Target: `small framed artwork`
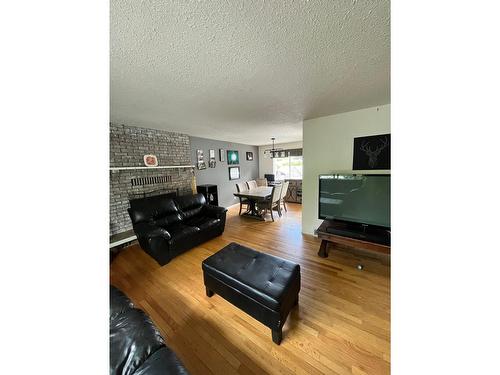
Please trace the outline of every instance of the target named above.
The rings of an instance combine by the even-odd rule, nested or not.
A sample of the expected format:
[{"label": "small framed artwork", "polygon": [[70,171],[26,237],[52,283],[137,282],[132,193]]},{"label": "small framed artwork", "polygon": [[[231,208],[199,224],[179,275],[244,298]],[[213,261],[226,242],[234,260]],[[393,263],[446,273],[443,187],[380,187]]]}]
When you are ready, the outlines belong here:
[{"label": "small framed artwork", "polygon": [[223,149],[219,149],[219,156],[220,162],[225,162],[225,150]]},{"label": "small framed artwork", "polygon": [[197,151],[197,166],[198,170],[206,169],[206,165],[204,161],[204,155],[203,150],[199,149]]},{"label": "small framed artwork", "polygon": [[253,161],[253,152],[246,152],[246,160],[249,161]]},{"label": "small framed artwork", "polygon": [[238,151],[234,150],[228,150],[227,153],[227,163],[231,165],[232,164],[239,164],[239,155]]},{"label": "small framed artwork", "polygon": [[228,167],[229,171],[229,180],[235,180],[240,178],[240,167],[238,166]]},{"label": "small framed artwork", "polygon": [[209,168],[215,168],[216,165],[215,150],[211,149],[210,151],[209,149]]},{"label": "small framed artwork", "polygon": [[145,166],[150,167],[154,167],[158,166],[158,161],[156,156],[154,155],[144,155],[144,162]]}]

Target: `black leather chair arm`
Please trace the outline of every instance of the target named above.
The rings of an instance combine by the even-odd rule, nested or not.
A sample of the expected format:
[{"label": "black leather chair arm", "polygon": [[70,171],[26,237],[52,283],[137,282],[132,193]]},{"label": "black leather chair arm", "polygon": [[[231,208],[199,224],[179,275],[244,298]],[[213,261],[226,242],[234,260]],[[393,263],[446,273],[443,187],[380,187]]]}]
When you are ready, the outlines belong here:
[{"label": "black leather chair arm", "polygon": [[171,237],[170,233],[166,230],[160,227],[154,225],[150,223],[142,222],[134,225],[134,230],[137,236],[149,239],[156,238],[162,238],[168,241]]},{"label": "black leather chair arm", "polygon": [[226,215],[227,209],[223,207],[210,205],[204,205],[204,214],[208,216],[209,217],[221,219],[222,217]]}]

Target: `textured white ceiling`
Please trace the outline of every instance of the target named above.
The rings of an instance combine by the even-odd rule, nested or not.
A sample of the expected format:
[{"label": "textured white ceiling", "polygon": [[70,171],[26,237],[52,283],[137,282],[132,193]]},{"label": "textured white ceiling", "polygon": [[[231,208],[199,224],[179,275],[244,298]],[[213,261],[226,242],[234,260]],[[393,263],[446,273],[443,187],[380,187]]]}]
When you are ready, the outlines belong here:
[{"label": "textured white ceiling", "polygon": [[383,104],[390,103],[390,1],[283,0],[279,1],[263,0],[190,1],[186,0],[111,0],[111,122],[177,131],[196,136],[257,145],[270,144],[269,138],[275,136],[279,143],[302,140],[302,120]]}]

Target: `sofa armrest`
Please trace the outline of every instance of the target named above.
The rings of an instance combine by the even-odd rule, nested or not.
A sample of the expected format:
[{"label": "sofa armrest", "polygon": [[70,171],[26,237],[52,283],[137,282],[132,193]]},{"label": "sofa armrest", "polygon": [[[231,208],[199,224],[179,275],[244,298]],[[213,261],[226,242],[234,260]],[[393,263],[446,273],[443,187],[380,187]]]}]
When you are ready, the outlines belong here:
[{"label": "sofa armrest", "polygon": [[205,214],[209,217],[216,218],[220,219],[226,215],[227,209],[223,207],[210,205],[206,204],[203,209]]},{"label": "sofa armrest", "polygon": [[166,346],[164,346],[152,354],[134,373],[134,375],[163,375],[167,374],[172,375],[189,375],[189,373],[180,360],[172,350]]},{"label": "sofa armrest", "polygon": [[141,222],[133,225],[133,227],[140,245],[142,249],[150,255],[162,266],[169,262],[171,258],[169,250],[169,243],[172,237],[168,231],[159,226],[158,226],[151,222]]},{"label": "sofa armrest", "polygon": [[134,230],[137,236],[149,239],[156,238],[162,238],[168,241],[171,237],[170,233],[166,230],[151,223],[142,222],[134,225]]}]

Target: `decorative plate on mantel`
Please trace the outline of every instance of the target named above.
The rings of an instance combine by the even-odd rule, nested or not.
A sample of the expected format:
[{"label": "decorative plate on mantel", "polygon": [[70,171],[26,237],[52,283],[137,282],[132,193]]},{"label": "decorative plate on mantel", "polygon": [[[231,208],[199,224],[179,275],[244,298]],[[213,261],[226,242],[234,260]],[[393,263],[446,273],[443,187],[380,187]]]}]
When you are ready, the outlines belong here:
[{"label": "decorative plate on mantel", "polygon": [[158,166],[158,161],[156,156],[154,155],[144,155],[144,162],[147,167],[154,167]]}]

